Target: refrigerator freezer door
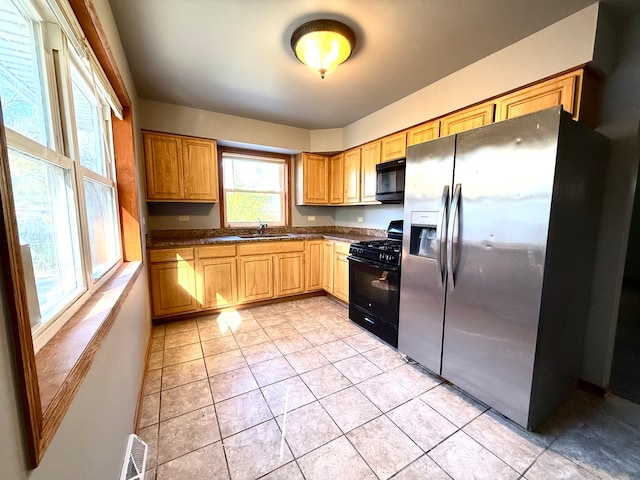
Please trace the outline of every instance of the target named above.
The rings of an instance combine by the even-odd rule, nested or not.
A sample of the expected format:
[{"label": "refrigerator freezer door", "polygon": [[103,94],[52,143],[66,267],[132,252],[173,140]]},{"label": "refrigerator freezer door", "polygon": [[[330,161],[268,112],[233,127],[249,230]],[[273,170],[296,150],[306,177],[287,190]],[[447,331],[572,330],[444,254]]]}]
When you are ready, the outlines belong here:
[{"label": "refrigerator freezer door", "polygon": [[[554,178],[558,128],[558,113],[554,115],[529,116],[463,133],[457,137],[454,184],[461,186],[455,229],[459,239],[449,239],[449,258],[457,260],[454,273],[455,288],[448,287],[444,333],[442,376],[477,398],[526,427],[535,359],[548,227]],[[449,221],[455,216],[452,210]]]},{"label": "refrigerator freezer door", "polygon": [[[452,179],[455,148],[455,137],[451,136],[408,147],[405,183],[404,226],[402,258],[399,331],[399,350],[439,375],[441,364],[443,321],[445,291],[444,276],[446,233],[446,213],[449,201],[449,193]],[[414,244],[412,250],[412,233]]]}]

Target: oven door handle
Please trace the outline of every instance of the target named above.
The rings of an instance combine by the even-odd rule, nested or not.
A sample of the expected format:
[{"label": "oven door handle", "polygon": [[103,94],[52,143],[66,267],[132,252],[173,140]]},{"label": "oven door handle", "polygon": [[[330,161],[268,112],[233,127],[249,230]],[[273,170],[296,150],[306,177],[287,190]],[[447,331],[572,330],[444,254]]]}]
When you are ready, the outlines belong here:
[{"label": "oven door handle", "polygon": [[368,260],[364,260],[360,258],[349,255],[346,259],[363,265],[377,268],[393,272],[397,272],[400,268],[397,266],[390,265],[378,263],[374,261]]},{"label": "oven door handle", "polygon": [[436,227],[436,250],[436,263],[441,287],[443,286],[446,278],[446,265],[447,259],[446,255],[447,247],[447,234],[446,223],[448,219],[449,201],[449,185],[445,185],[443,189]]}]

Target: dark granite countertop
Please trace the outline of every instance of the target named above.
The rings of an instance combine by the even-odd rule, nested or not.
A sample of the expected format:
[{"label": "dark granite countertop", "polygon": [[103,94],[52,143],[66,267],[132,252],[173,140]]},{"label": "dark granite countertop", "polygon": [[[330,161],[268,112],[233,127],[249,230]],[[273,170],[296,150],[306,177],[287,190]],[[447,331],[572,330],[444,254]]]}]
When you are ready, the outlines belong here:
[{"label": "dark granite countertop", "polygon": [[265,232],[266,236],[254,236],[256,229],[224,229],[202,230],[162,230],[152,231],[146,238],[146,246],[150,249],[235,243],[304,240],[324,238],[337,241],[356,242],[386,238],[386,230],[345,227],[295,227],[291,228],[268,228]]}]

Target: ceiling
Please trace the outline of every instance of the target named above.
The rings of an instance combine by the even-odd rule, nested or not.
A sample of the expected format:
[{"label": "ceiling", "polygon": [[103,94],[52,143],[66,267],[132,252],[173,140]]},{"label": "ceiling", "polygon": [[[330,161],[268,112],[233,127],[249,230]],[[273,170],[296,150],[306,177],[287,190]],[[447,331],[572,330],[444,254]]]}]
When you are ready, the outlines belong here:
[{"label": "ceiling", "polygon": [[[595,2],[590,0],[164,0],[110,0],[112,9],[139,97],[147,99],[309,129],[339,128],[345,126],[545,27]],[[301,23],[318,18],[337,19],[352,27],[356,34],[356,47],[352,57],[324,80],[297,61],[290,47],[290,35]]]}]

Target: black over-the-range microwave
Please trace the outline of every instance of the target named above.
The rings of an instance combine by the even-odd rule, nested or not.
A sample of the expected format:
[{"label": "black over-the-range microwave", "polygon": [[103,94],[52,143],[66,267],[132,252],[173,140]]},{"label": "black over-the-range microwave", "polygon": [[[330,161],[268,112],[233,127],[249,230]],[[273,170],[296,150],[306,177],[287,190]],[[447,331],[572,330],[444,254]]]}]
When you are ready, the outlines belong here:
[{"label": "black over-the-range microwave", "polygon": [[396,160],[382,163],[376,165],[377,178],[376,191],[376,200],[385,203],[402,203],[404,199],[405,173],[406,158]]}]

